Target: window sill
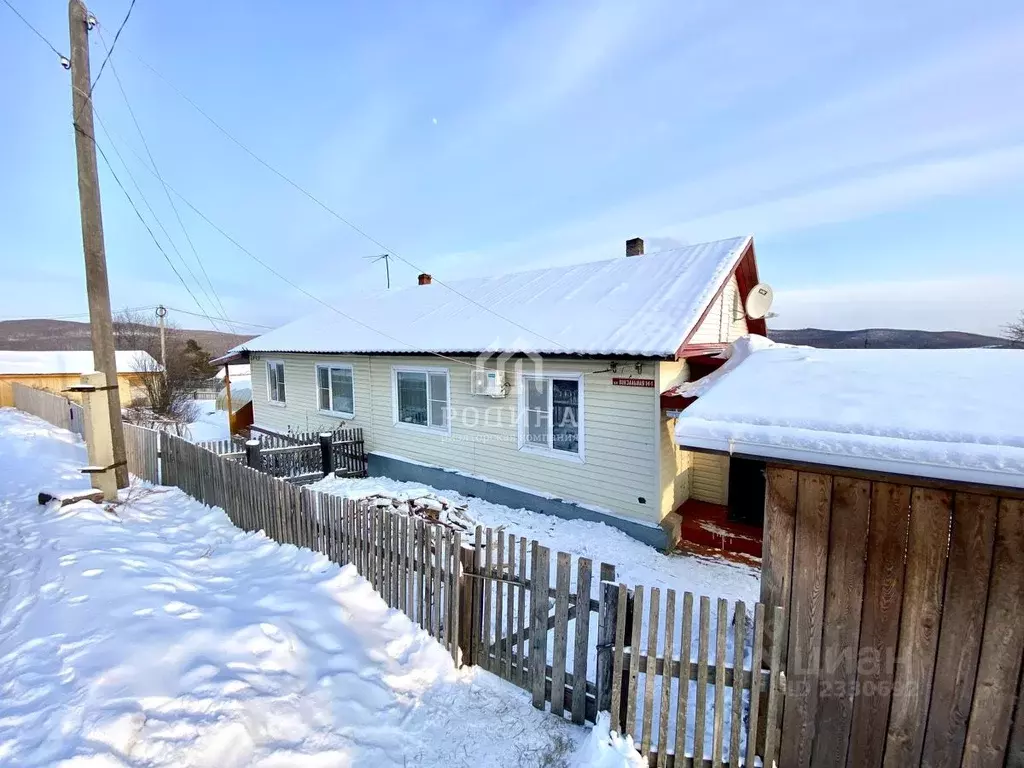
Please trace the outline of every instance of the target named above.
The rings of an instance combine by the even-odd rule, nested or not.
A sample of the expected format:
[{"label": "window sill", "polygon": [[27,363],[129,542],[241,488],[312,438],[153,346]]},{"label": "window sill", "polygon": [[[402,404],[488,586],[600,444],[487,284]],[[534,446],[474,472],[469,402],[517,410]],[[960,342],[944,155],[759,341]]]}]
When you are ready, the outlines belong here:
[{"label": "window sill", "polygon": [[279,401],[267,399],[267,404],[276,407],[283,408],[287,407],[287,401]]},{"label": "window sill", "polygon": [[415,424],[406,422],[396,421],[393,425],[398,429],[423,434],[446,436],[450,436],[451,432],[450,427],[434,427]]},{"label": "window sill", "polygon": [[580,453],[573,453],[535,446],[528,444],[522,444],[519,448],[520,452],[547,458],[552,458],[561,461],[577,464],[585,464],[585,459]]},{"label": "window sill", "polygon": [[329,410],[319,409],[316,411],[322,415],[340,419],[354,419],[354,412],[337,412]]}]

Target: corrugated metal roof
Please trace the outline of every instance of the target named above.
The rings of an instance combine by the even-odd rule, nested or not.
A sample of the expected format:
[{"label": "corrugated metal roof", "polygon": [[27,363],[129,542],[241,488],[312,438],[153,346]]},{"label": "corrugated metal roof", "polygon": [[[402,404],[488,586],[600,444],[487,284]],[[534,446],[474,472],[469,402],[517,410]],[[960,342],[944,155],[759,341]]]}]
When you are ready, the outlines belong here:
[{"label": "corrugated metal roof", "polygon": [[520,352],[541,354],[618,355],[671,358],[695,326],[751,240],[741,237],[645,255],[454,282],[412,287],[365,296],[338,296],[330,303],[356,321],[325,309],[244,343],[231,351],[271,352],[436,353]]}]

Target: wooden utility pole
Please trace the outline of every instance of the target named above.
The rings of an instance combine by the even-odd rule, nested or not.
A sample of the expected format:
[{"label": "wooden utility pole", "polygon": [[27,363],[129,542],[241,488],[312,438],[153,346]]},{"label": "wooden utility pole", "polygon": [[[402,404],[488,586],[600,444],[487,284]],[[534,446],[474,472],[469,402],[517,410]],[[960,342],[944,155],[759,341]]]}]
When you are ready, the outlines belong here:
[{"label": "wooden utility pole", "polygon": [[69,18],[71,53],[72,96],[80,205],[92,347],[96,369],[105,374],[108,389],[104,390],[108,402],[110,438],[118,488],[128,487],[125,443],[118,388],[118,379],[104,244],[92,105],[88,37],[89,26],[87,10],[81,0],[69,0]]},{"label": "wooden utility pole", "polygon": [[167,310],[162,304],[156,308],[156,313],[159,319],[160,340],[161,364],[163,368],[163,374],[166,381],[167,375],[166,346],[165,337],[166,325],[165,321]]}]

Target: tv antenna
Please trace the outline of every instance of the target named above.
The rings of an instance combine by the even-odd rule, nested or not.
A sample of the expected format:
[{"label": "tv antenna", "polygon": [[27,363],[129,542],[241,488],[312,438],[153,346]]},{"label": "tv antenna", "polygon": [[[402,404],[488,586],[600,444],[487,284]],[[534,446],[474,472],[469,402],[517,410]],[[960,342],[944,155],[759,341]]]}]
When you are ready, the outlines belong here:
[{"label": "tv antenna", "polygon": [[747,317],[754,319],[762,319],[769,315],[769,311],[773,302],[773,292],[770,286],[764,283],[759,283],[749,291],[744,303],[744,307]]},{"label": "tv antenna", "polygon": [[386,253],[374,256],[367,256],[363,258],[372,260],[371,263],[375,263],[383,260],[385,264],[386,276],[386,284],[388,289],[390,289],[390,275],[389,264],[391,256],[389,253]]}]

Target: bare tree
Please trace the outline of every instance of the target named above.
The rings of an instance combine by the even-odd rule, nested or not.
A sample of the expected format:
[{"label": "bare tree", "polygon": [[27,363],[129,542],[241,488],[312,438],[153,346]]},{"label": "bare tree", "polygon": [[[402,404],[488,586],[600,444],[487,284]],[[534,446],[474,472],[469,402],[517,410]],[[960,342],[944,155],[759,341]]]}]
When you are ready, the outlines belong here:
[{"label": "bare tree", "polygon": [[1004,327],[1005,337],[1016,344],[1024,344],[1024,311],[1022,311],[1016,321],[1008,324]]},{"label": "bare tree", "polygon": [[139,312],[119,313],[114,322],[115,341],[118,349],[139,351],[133,366],[139,375],[144,396],[128,410],[128,418],[137,423],[151,422],[171,426],[180,433],[186,425],[195,421],[199,410],[194,397],[195,390],[213,378],[217,369],[210,362],[210,356],[197,342],[170,322],[165,329],[166,345],[166,371],[160,363],[160,332],[154,320]]}]

